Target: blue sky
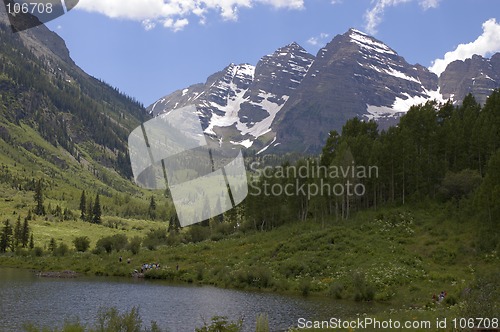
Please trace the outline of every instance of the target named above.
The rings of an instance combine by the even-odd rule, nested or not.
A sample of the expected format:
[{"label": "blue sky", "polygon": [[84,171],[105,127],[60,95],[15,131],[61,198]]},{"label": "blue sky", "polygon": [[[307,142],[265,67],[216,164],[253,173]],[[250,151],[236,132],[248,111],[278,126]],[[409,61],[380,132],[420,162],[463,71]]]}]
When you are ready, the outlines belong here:
[{"label": "blue sky", "polygon": [[394,49],[410,63],[419,63],[428,67],[448,52],[447,59],[434,68],[436,72],[453,59],[467,57],[472,52],[487,55],[500,50],[500,1],[492,0],[204,0],[80,0],[79,6],[64,16],[48,23],[49,27],[63,37],[75,62],[88,73],[109,83],[147,106],[168,93],[205,80],[209,75],[224,68],[231,62],[256,64],[259,58],[282,46],[295,41],[314,54],[337,34],[341,34],[353,27],[371,34]]}]

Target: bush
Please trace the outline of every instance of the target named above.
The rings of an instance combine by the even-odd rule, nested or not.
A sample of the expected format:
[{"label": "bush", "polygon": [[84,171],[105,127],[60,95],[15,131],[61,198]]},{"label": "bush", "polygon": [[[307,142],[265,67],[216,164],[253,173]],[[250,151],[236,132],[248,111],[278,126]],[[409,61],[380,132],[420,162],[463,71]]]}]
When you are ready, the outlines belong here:
[{"label": "bush", "polygon": [[64,256],[68,253],[69,249],[68,245],[67,245],[64,243],[60,243],[54,251],[54,255],[57,256]]},{"label": "bush", "polygon": [[73,240],[73,243],[75,247],[76,251],[81,252],[85,252],[89,249],[90,245],[90,239],[86,236],[81,236],[83,237],[78,237]]},{"label": "bush", "polygon": [[242,330],[242,320],[238,320],[237,322],[229,322],[227,318],[228,317],[216,316],[211,319],[211,324],[209,325],[205,322],[204,326],[200,328],[195,329],[196,332],[238,332]]},{"label": "bush", "polygon": [[366,281],[365,274],[361,272],[358,272],[353,275],[354,298],[355,301],[372,301],[375,296],[375,287]]},{"label": "bush", "polygon": [[36,246],[38,247],[34,247],[33,251],[32,251],[35,257],[39,257],[43,256],[44,252],[43,248]]},{"label": "bush", "polygon": [[24,330],[28,332],[42,332],[46,331],[63,332],[82,332],[86,331],[93,332],[116,332],[121,331],[138,332],[142,331],[147,332],[159,332],[161,331],[156,322],[152,322],[150,328],[143,328],[142,321],[139,314],[139,310],[135,307],[121,315],[116,308],[106,309],[100,308],[96,322],[92,326],[83,324],[77,319],[70,321],[66,321],[62,329],[57,329],[39,328],[30,323],[24,325]]},{"label": "bush", "polygon": [[343,284],[336,282],[335,282],[331,284],[329,288],[329,295],[332,296],[337,299],[342,299],[344,290],[345,289]]},{"label": "bush", "polygon": [[131,251],[133,255],[137,255],[139,253],[141,246],[142,241],[140,237],[136,236],[132,238],[129,243],[128,248]]},{"label": "bush", "polygon": [[255,332],[268,332],[270,331],[268,317],[266,314],[259,314],[257,317],[256,328]]},{"label": "bush", "polygon": [[311,287],[311,283],[310,279],[302,279],[299,285],[299,289],[301,292],[303,296],[308,296],[310,292]]},{"label": "bush", "polygon": [[210,234],[210,230],[208,227],[204,227],[200,225],[194,225],[190,227],[189,228],[187,232],[187,237],[188,241],[195,243],[203,241],[209,238]]},{"label": "bush", "polygon": [[157,246],[164,244],[167,244],[167,229],[165,228],[159,228],[157,229],[152,229],[146,236],[143,241],[143,245],[146,247],[150,250],[156,250]]},{"label": "bush", "polygon": [[126,235],[124,234],[115,234],[115,235],[102,238],[97,241],[95,253],[98,254],[103,251],[110,253],[114,250],[118,251],[122,250],[126,248],[128,244],[128,240]]}]

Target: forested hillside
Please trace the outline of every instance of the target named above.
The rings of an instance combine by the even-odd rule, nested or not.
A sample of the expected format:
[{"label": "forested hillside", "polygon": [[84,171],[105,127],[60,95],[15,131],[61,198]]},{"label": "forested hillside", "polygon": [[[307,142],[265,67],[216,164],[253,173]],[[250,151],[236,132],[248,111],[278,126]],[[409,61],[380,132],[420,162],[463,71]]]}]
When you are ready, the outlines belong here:
[{"label": "forested hillside", "polygon": [[[401,119],[400,124],[385,131],[378,131],[375,121],[363,122],[356,118],[348,121],[340,133],[332,130],[320,157],[303,158],[291,164],[282,157],[254,159],[255,165],[270,163],[281,165],[263,172],[255,166],[253,190],[264,195],[250,195],[247,201],[246,217],[260,227],[268,229],[296,219],[348,219],[354,212],[366,209],[376,210],[388,206],[398,206],[436,202],[448,204],[458,219],[468,218],[480,220],[478,241],[485,250],[498,250],[500,210],[500,92],[495,90],[482,108],[470,94],[459,107],[448,103],[440,106],[434,102],[414,106]],[[363,189],[363,195],[349,194],[345,189],[343,193],[329,195],[315,195],[316,191],[338,188],[345,188],[348,182]],[[287,185],[295,194],[297,187],[303,186],[297,195],[273,195],[272,188],[278,191]],[[337,170],[350,168],[357,170],[342,176]],[[369,171],[371,166],[372,174],[366,174],[360,170]],[[301,168],[307,177],[297,173]]]},{"label": "forested hillside", "polygon": [[[43,25],[25,32],[15,33],[0,21],[0,181],[1,195],[0,215],[13,225],[18,217],[31,219],[33,215],[40,215],[47,221],[77,220],[81,214],[74,211],[79,208],[81,193],[86,191],[88,208],[95,203],[96,196],[100,195],[102,214],[128,218],[134,217],[147,218],[151,193],[142,192],[131,180],[131,171],[127,145],[128,134],[137,126],[149,118],[142,105],[101,81],[89,76],[73,63],[62,39]],[[166,220],[174,211],[163,201],[157,214]],[[38,186],[42,194],[35,195]],[[35,243],[40,240],[35,233]]]}]

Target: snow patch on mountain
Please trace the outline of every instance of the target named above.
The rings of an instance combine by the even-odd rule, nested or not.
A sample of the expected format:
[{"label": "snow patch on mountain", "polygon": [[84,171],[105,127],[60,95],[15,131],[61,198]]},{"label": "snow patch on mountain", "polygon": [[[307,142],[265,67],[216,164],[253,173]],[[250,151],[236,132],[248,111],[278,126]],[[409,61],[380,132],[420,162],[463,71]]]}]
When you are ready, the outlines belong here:
[{"label": "snow patch on mountain", "polygon": [[256,103],[252,102],[252,105],[258,106],[269,114],[267,117],[260,121],[249,127],[247,125],[240,122],[238,123],[237,128],[244,135],[252,135],[255,139],[271,131],[272,130],[271,126],[277,114],[282,108],[289,97],[285,95],[280,97],[270,93],[261,90],[258,96],[263,99],[260,103]]},{"label": "snow patch on mountain", "polygon": [[433,100],[437,101],[439,103],[445,103],[446,101],[441,94],[439,89],[435,91],[430,91],[423,88],[424,91],[422,95],[416,95],[412,96],[407,93],[403,93],[401,97],[397,96],[391,106],[379,106],[371,105],[367,104],[367,113],[369,113],[364,116],[370,120],[378,120],[382,118],[398,117],[406,113],[410,108],[412,106],[420,104],[424,104],[428,101]]},{"label": "snow patch on mountain", "polygon": [[369,51],[377,52],[379,53],[396,54],[396,52],[391,49],[386,45],[380,42],[379,42],[365,34],[359,31],[360,30],[351,29],[351,32],[349,36],[352,42],[357,44],[363,48]]}]

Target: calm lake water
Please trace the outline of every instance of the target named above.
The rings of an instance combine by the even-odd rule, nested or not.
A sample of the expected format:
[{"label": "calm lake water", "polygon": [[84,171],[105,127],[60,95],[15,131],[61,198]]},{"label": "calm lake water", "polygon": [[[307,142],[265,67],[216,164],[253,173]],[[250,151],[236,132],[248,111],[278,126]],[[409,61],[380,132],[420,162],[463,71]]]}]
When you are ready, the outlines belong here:
[{"label": "calm lake water", "polygon": [[299,318],[314,319],[328,319],[332,317],[351,317],[364,312],[368,313],[377,309],[371,304],[340,301],[326,298],[291,296],[263,293],[184,285],[174,285],[157,281],[135,280],[131,278],[79,277],[75,279],[53,279],[36,277],[31,271],[0,268],[0,332],[21,331],[24,322],[30,322],[46,327],[60,327],[65,320],[77,317],[83,322],[94,322],[100,307],[115,307],[121,312],[129,310],[135,306],[139,308],[142,320],[148,326],[150,321],[156,321],[162,329],[170,331],[192,331],[216,315],[229,317],[232,321],[243,317],[245,332],[254,330],[256,316],[260,313],[267,313],[272,331],[282,331],[292,326],[296,326]]}]

